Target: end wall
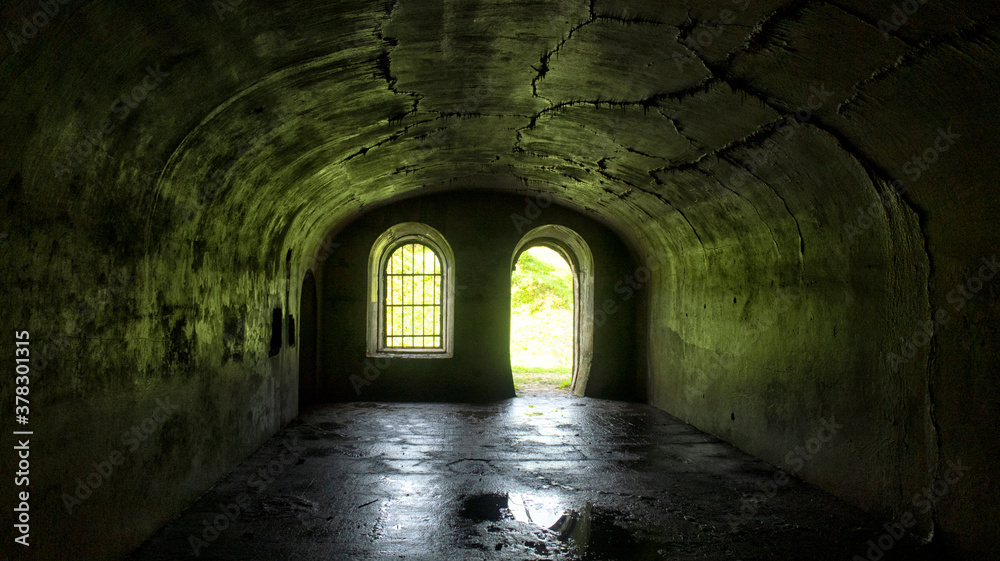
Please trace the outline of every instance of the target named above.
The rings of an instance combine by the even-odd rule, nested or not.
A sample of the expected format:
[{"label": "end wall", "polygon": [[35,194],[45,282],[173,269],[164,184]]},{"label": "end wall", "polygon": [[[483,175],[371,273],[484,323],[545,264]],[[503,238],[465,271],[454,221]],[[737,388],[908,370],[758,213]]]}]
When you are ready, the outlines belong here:
[{"label": "end wall", "polygon": [[[636,361],[636,305],[641,295],[625,298],[614,291],[615,283],[636,270],[629,250],[608,227],[569,209],[540,198],[542,208],[533,205],[536,198],[479,191],[458,191],[395,202],[362,215],[335,234],[331,243],[338,244],[319,276],[321,310],[319,390],[323,400],[484,400],[514,396],[510,360],[510,263],[517,243],[530,229],[546,224],[560,224],[577,232],[589,244],[595,263],[595,303],[612,300],[615,311],[594,332],[594,356],[586,396],[638,399]],[[369,252],[376,238],[394,224],[413,221],[427,224],[443,234],[455,254],[455,343],[453,359],[370,359],[366,357],[366,293]],[[352,384],[351,375],[370,378],[370,384]]]}]

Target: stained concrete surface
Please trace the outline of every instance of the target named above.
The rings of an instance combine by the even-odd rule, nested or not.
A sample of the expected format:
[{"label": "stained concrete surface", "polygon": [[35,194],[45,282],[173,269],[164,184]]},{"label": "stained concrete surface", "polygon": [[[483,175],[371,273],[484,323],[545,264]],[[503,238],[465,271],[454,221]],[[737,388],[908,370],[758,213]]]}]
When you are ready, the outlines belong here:
[{"label": "stained concrete surface", "polygon": [[[130,557],[135,561],[171,560],[189,558],[229,560],[305,559],[703,559],[726,560],[777,559],[845,560],[867,556],[868,542],[887,532],[879,520],[795,478],[771,486],[783,472],[648,405],[577,397],[557,390],[537,387],[525,390],[524,396],[488,404],[392,403],[361,402],[320,406],[309,411],[284,429]],[[909,544],[895,544],[882,559],[940,559]]]}]

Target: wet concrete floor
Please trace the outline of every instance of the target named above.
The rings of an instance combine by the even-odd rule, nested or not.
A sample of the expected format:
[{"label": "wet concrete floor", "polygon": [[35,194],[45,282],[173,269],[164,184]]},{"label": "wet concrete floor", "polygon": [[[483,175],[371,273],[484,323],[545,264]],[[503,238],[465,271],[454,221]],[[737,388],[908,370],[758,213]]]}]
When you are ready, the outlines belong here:
[{"label": "wet concrete floor", "polygon": [[[886,546],[884,523],[792,477],[785,483],[776,467],[751,457],[649,405],[572,397],[567,393],[530,389],[517,398],[491,404],[363,403],[326,405],[305,412],[133,554],[134,561],[189,559],[241,560],[398,559],[459,560],[485,559],[682,560],[868,560],[879,537]],[[881,559],[942,559],[895,540]]]}]

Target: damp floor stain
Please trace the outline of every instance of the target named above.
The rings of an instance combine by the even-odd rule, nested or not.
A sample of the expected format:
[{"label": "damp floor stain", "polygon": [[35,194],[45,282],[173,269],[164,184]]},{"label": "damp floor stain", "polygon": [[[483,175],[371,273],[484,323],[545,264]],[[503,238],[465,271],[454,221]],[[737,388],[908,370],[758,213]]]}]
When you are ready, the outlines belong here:
[{"label": "damp floor stain", "polygon": [[[319,406],[301,415],[131,555],[134,561],[191,559],[210,560],[345,560],[350,559],[483,560],[788,560],[851,561],[868,559],[869,542],[885,536],[885,522],[794,478],[766,496],[759,493],[780,471],[648,405],[573,397],[564,393],[536,393],[491,404],[361,403]],[[944,559],[903,537],[879,561]]]}]

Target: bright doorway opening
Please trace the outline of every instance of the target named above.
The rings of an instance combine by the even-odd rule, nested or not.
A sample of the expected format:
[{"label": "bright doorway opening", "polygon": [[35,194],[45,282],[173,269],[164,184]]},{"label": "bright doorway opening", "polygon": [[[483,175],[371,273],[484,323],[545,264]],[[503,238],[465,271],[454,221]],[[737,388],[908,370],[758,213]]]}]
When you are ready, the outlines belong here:
[{"label": "bright doorway opening", "polygon": [[510,343],[511,363],[515,389],[519,392],[529,391],[558,390],[569,391],[572,382],[574,359],[574,274],[568,262],[561,253],[544,246],[534,246],[520,253],[511,276],[511,338]]}]

